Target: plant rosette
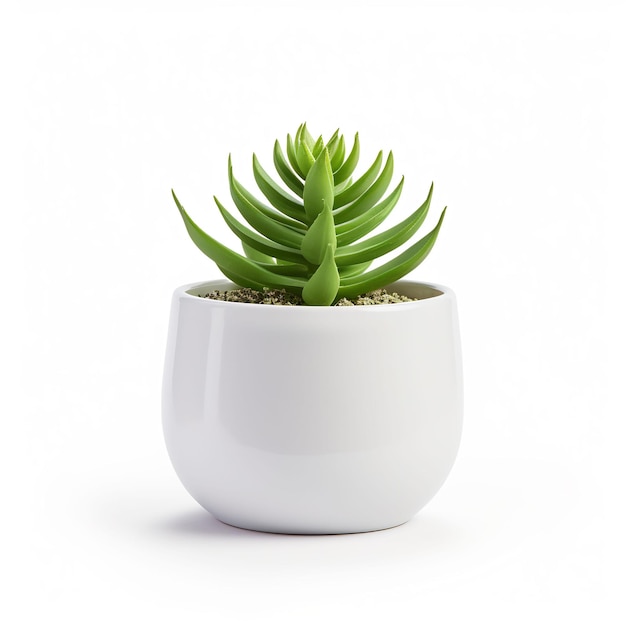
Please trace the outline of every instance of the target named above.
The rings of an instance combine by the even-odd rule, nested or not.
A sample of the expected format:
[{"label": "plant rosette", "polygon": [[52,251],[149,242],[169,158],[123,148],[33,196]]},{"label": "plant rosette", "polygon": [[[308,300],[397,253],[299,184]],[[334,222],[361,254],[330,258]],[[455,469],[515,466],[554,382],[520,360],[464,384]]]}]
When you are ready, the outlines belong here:
[{"label": "plant rosette", "polygon": [[[391,154],[381,175],[382,152],[362,177],[352,180],[359,149],[358,134],[347,156],[343,137],[336,132],[328,143],[313,140],[302,124],[293,140],[288,135],[286,159],[276,141],[274,153],[275,168],[292,195],[273,182],[253,157],[254,177],[271,207],[260,202],[234,180],[229,158],[230,194],[248,226],[235,219],[216,198],[218,208],[243,245],[243,255],[230,250],[201,230],[174,197],[192,240],[231,279],[184,285],[173,294],[163,385],[163,427],[168,453],[180,480],[197,502],[221,521],[242,528],[271,532],[306,534],[355,533],[389,528],[407,522],[435,495],[449,474],[458,450],[462,425],[462,373],[456,301],[452,290],[440,285],[400,280],[426,257],[435,242],[444,214],[430,233],[376,269],[368,269],[372,261],[410,240],[426,217],[432,194],[408,219],[376,236],[365,237],[385,219],[397,201],[402,183],[384,199],[391,177]],[[239,287],[283,289],[304,298],[305,306],[276,306],[223,301],[200,297],[213,290],[231,290]],[[414,301],[368,306],[329,306],[344,297],[352,297],[384,286]],[[291,215],[286,223],[285,198],[289,199]]]}]

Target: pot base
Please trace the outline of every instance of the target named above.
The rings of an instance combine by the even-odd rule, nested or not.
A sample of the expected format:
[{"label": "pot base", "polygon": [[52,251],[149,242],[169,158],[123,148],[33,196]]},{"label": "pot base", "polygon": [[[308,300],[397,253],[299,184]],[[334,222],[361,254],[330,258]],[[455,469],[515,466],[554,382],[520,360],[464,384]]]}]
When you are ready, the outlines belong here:
[{"label": "pot base", "polygon": [[222,518],[216,517],[218,521],[226,525],[242,530],[272,534],[291,535],[312,536],[335,535],[358,534],[376,532],[393,529],[408,523],[410,519],[405,520],[401,522],[372,528],[366,528],[348,529],[346,528],[330,530],[332,529],[295,529],[287,527],[277,526],[248,525],[233,521],[228,521]]}]

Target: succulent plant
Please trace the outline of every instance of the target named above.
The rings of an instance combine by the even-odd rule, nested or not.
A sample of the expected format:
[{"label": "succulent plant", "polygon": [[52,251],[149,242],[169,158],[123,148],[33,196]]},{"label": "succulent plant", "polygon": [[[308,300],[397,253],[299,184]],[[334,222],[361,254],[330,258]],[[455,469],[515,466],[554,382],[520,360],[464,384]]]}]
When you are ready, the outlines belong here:
[{"label": "succulent plant", "polygon": [[243,255],[224,246],[197,226],[187,213],[172,190],[173,196],[191,238],[200,250],[214,261],[226,277],[242,287],[282,289],[302,296],[305,303],[311,305],[329,305],[341,298],[351,298],[387,285],[401,278],[420,264],[433,247],[445,214],[445,207],[434,229],[394,258],[373,269],[368,269],[372,262],[410,240],[426,218],[432,196],[432,183],[425,201],[408,217],[393,227],[363,239],[385,220],[400,198],[404,179],[384,198],[393,176],[393,156],[391,151],[385,161],[381,150],[372,164],[362,175],[352,180],[361,152],[358,132],[348,154],[343,136],[337,130],[326,144],[321,135],[316,141],[303,123],[293,137],[287,134],[286,155],[277,139],[274,145],[274,166],[284,186],[277,183],[262,167],[254,154],[252,165],[255,181],[268,204],[258,199],[235,179],[230,156],[227,164],[231,198],[247,225],[235,218],[218,199],[214,198],[221,215],[243,244]]}]

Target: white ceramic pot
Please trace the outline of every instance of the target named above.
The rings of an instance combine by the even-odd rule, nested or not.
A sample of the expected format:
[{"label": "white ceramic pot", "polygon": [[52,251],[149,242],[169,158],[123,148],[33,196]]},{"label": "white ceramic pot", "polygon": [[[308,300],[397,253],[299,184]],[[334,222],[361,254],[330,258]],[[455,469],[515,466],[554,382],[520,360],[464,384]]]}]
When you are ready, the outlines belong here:
[{"label": "white ceramic pot", "polygon": [[403,281],[390,286],[395,291],[424,299],[415,302],[387,305],[344,307],[273,306],[223,302],[196,297],[211,290],[235,287],[225,280],[183,286],[174,291],[163,385],[163,422],[166,445],[175,470],[189,493],[219,520],[238,527],[269,532],[313,534],[350,533],[389,528],[406,522],[436,494],[452,467],[460,441],[462,422],[462,375],[455,295],[447,287]]}]

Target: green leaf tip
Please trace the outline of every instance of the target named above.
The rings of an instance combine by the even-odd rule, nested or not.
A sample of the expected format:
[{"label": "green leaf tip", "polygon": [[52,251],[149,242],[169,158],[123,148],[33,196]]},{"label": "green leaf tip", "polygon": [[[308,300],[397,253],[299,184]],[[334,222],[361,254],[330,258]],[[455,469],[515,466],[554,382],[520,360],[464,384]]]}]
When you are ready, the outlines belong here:
[{"label": "green leaf tip", "polygon": [[326,251],[330,245],[333,255],[337,246],[337,237],[332,212],[329,206],[324,204],[324,208],[316,218],[304,236],[302,243],[301,250],[304,257],[308,262],[314,265],[320,265],[325,257]]},{"label": "green leaf tip", "polygon": [[334,254],[331,244],[329,244],[322,262],[315,272],[308,280],[302,291],[302,297],[306,304],[318,306],[329,306],[335,301],[338,291],[340,283],[340,276],[334,258]]},{"label": "green leaf tip", "polygon": [[334,201],[334,182],[328,149],[326,147],[313,164],[308,173],[304,185],[303,198],[305,211],[309,224],[313,222],[326,206],[332,210]]}]

